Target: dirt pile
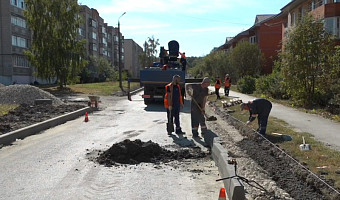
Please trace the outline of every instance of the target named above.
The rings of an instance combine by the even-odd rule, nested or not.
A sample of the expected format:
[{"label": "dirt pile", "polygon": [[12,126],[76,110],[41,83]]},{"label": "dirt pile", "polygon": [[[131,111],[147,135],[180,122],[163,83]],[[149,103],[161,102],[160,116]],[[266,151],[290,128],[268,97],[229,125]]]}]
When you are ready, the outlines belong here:
[{"label": "dirt pile", "polygon": [[[281,188],[288,192],[290,196],[296,199],[340,199],[339,195],[325,185],[322,181],[311,174],[286,154],[280,150],[263,138],[255,133],[254,131],[226,113],[221,108],[214,106],[216,113],[230,124],[234,126],[245,138],[236,144],[236,145],[243,150],[259,165],[261,166],[276,183]],[[332,185],[332,180],[324,180],[331,185]],[[283,141],[271,141],[275,143],[279,143]],[[270,140],[272,138],[266,138]]]},{"label": "dirt pile", "polygon": [[85,105],[79,105],[75,104],[69,105],[64,104],[56,106],[50,105],[37,105],[33,106],[31,105],[23,104],[11,111],[7,114],[3,116],[0,116],[0,135],[9,132],[22,128],[26,127],[30,125],[50,119],[67,113],[72,112],[85,107]]},{"label": "dirt pile", "polygon": [[34,105],[34,101],[37,99],[51,99],[54,106],[55,105],[59,105],[64,104],[61,100],[48,92],[44,91],[37,87],[29,85],[9,85],[11,86],[0,87],[0,104],[25,104]]},{"label": "dirt pile", "polygon": [[100,154],[97,160],[100,164],[107,166],[111,166],[118,163],[123,164],[138,164],[142,162],[159,164],[157,163],[166,163],[174,160],[191,159],[203,158],[207,156],[207,154],[201,151],[200,148],[186,149],[177,151],[173,151],[167,150],[159,146],[158,144],[151,141],[143,142],[140,140],[131,141],[127,139],[122,142],[113,145],[107,150]]}]

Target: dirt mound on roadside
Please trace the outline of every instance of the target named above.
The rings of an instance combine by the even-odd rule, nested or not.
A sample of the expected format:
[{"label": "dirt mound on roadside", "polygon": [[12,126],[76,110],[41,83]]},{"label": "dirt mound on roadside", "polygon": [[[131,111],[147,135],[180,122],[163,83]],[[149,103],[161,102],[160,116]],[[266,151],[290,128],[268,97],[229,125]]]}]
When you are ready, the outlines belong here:
[{"label": "dirt mound on roadside", "polygon": [[6,115],[0,116],[0,135],[9,132],[34,124],[68,113],[72,112],[85,107],[84,105],[79,105],[75,104],[69,105],[63,104],[58,106],[48,105],[33,105],[35,106],[25,104],[21,104],[20,106],[13,110],[9,111]]},{"label": "dirt mound on roadside", "polygon": [[143,142],[140,140],[131,141],[127,139],[122,142],[113,145],[106,151],[99,155],[97,159],[99,163],[107,166],[111,166],[117,163],[124,164],[138,164],[142,162],[151,163],[164,163],[169,162],[174,160],[189,159],[193,159],[202,158],[207,156],[207,154],[201,151],[200,148],[186,149],[178,151],[173,151],[167,150],[159,146],[158,144],[151,141]]}]

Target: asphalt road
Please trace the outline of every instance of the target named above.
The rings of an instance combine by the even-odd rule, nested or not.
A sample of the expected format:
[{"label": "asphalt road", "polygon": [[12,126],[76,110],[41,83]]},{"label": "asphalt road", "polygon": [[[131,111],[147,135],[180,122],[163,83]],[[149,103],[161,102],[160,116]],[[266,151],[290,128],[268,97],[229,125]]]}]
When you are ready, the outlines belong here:
[{"label": "asphalt road", "polygon": [[188,101],[181,117],[183,130],[188,133],[186,138],[168,137],[165,129],[166,125],[166,115],[162,105],[145,106],[140,96],[135,94],[132,102],[126,100],[126,97],[110,97],[102,99],[102,110],[89,115],[89,122],[85,123],[82,117],[25,139],[17,141],[11,146],[3,147],[0,151],[0,199],[23,199],[27,200],[34,199],[160,199],[217,199],[222,183],[214,181],[220,177],[214,162],[210,159],[176,162],[158,165],[150,164],[131,165],[116,167],[105,167],[89,160],[88,157],[92,155],[95,150],[106,150],[113,144],[125,139],[146,141],[151,140],[171,150],[183,147],[199,146],[206,151],[201,140],[193,140],[190,133],[190,118]]},{"label": "asphalt road", "polygon": [[[331,147],[340,151],[340,123],[335,122],[324,118],[315,114],[311,114],[303,112],[293,108],[281,105],[282,104],[273,103],[273,106],[270,115],[286,122],[291,126],[298,132],[306,132],[311,134],[319,141],[323,142]],[[245,102],[255,99],[255,97],[247,95],[233,91],[230,91],[230,96],[240,98]],[[222,96],[223,90],[224,89],[220,90]]]}]

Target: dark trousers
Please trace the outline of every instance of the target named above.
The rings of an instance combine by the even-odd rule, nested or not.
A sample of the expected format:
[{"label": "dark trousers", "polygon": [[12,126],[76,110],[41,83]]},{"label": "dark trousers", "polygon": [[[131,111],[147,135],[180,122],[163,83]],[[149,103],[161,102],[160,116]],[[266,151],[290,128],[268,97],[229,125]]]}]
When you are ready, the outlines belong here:
[{"label": "dark trousers", "polygon": [[265,135],[266,133],[266,129],[268,121],[268,117],[270,116],[258,116],[258,122],[259,128],[257,130],[260,134]]},{"label": "dark trousers", "polygon": [[224,90],[225,96],[229,96],[229,93],[230,87],[225,87]]},{"label": "dark trousers", "polygon": [[179,130],[181,130],[179,116],[180,112],[180,108],[173,107],[171,111],[171,115],[169,118],[170,111],[171,110],[167,109],[167,115],[168,119],[167,117],[168,121],[170,118],[170,123],[173,123],[173,119],[175,119],[176,131]]},{"label": "dark trousers", "polygon": [[258,126],[259,126],[257,130],[260,134],[265,135],[266,133],[266,129],[268,121],[269,116],[272,106],[271,104],[270,107],[268,107],[264,113],[258,115]]},{"label": "dark trousers", "polygon": [[215,93],[217,97],[217,99],[220,99],[219,90],[219,88],[215,88]]},{"label": "dark trousers", "polygon": [[197,106],[192,106],[191,109],[191,120],[192,130],[193,134],[198,134],[198,129],[200,124],[201,128],[202,131],[203,129],[203,131],[207,129],[205,122],[205,118],[203,113],[201,111]]}]

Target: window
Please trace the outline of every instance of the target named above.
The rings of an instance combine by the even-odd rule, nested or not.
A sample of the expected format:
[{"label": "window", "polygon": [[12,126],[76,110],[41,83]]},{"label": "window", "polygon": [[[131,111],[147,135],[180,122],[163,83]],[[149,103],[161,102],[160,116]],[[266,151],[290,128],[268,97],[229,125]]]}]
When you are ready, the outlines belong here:
[{"label": "window", "polygon": [[106,36],[106,31],[105,27],[102,27],[102,34],[103,32]]},{"label": "window", "polygon": [[25,4],[24,0],[11,0],[11,5],[15,6],[19,8],[24,9],[26,8],[26,4]]},{"label": "window", "polygon": [[340,22],[340,17],[333,17],[329,18],[325,18],[324,21],[324,25],[326,32],[327,32],[334,35],[335,36],[339,39],[340,37],[340,30],[339,32],[340,24],[339,26]]},{"label": "window", "polygon": [[11,19],[11,23],[14,25],[19,26],[23,28],[27,28],[26,21],[26,20],[20,17],[14,16],[12,14]]},{"label": "window", "polygon": [[97,38],[97,34],[94,32],[92,32],[92,38],[96,40]]},{"label": "window", "polygon": [[30,67],[29,61],[23,56],[19,55],[13,55],[13,63],[15,66],[24,67],[28,67],[26,68]]},{"label": "window", "polygon": [[253,36],[249,38],[249,42],[253,44],[256,44],[257,43],[257,39],[256,36]]},{"label": "window", "polygon": [[106,45],[107,45],[107,41],[106,38],[102,38],[102,43]]},{"label": "window", "polygon": [[84,36],[85,36],[85,33],[83,29],[82,28],[78,28],[78,31],[79,35]]},{"label": "window", "polygon": [[96,21],[92,19],[91,23],[92,21],[91,25],[92,23],[92,27],[97,28],[97,22]]},{"label": "window", "polygon": [[97,44],[96,43],[92,43],[92,49],[93,51],[97,51],[98,49]]},{"label": "window", "polygon": [[24,38],[22,38],[17,36],[13,36],[12,34],[12,45],[15,46],[25,48],[27,48],[27,40]]},{"label": "window", "polygon": [[295,12],[291,14],[291,26],[294,26],[296,23],[296,13]]}]

